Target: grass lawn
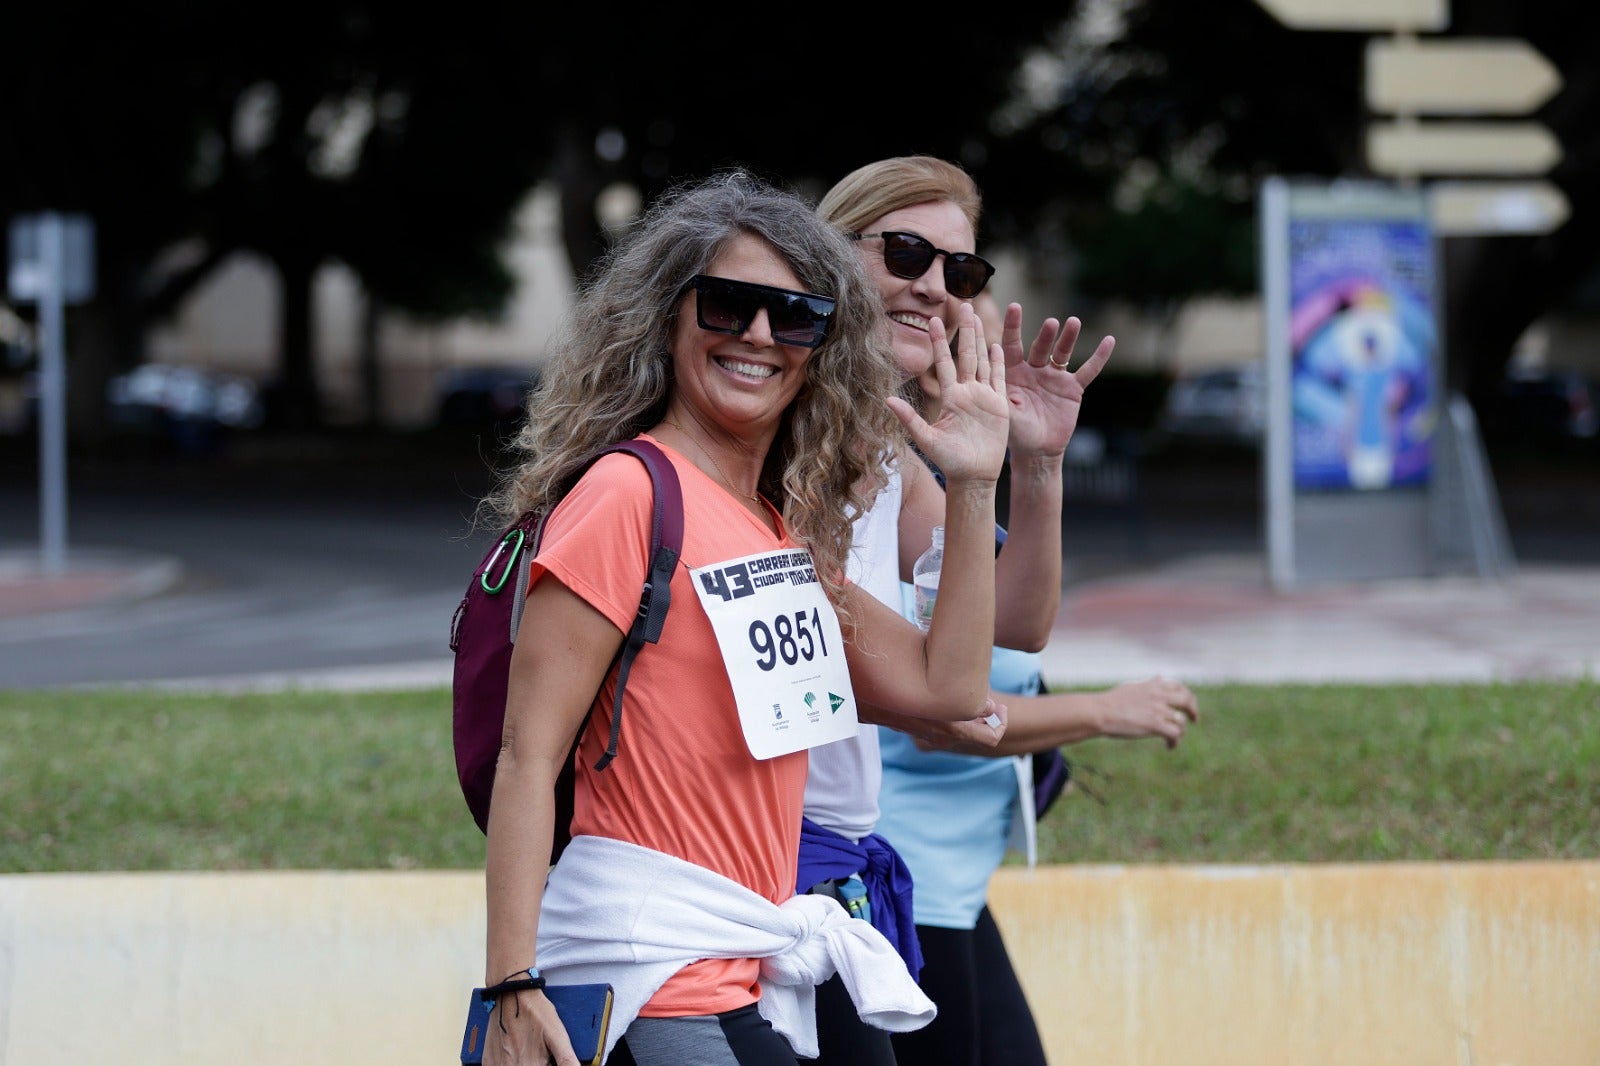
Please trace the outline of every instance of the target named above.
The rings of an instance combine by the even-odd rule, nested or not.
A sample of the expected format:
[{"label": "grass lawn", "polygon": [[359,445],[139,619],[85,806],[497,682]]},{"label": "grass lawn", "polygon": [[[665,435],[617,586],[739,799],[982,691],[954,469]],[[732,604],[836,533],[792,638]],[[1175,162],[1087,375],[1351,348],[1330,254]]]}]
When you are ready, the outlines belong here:
[{"label": "grass lawn", "polygon": [[[1203,719],[1173,752],[1156,742],[1094,741],[1067,749],[1078,776],[1103,802],[1075,788],[1041,822],[1041,862],[1226,862],[1600,858],[1600,682],[1481,685],[1197,687]],[[442,688],[414,692],[210,694],[143,689],[0,691],[0,871],[476,868],[483,862],[483,839],[468,815],[454,778],[448,691]]]},{"label": "grass lawn", "polygon": [[1203,718],[1171,752],[1158,742],[1095,740],[1065,749],[1083,782],[1105,802],[1102,806],[1080,790],[1068,791],[1040,823],[1041,862],[1269,862],[1296,861],[1600,859],[1600,682],[1481,685],[1354,686],[1225,686],[1197,688]]}]

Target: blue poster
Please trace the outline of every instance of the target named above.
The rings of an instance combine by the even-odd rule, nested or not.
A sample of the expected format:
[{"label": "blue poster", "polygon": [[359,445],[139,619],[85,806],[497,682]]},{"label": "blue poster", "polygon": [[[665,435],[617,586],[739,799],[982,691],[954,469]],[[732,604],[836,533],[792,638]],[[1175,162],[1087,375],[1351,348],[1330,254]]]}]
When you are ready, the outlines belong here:
[{"label": "blue poster", "polygon": [[1430,369],[1436,353],[1432,235],[1423,219],[1292,219],[1289,225],[1289,266],[1293,476],[1296,488],[1318,490],[1375,490],[1426,484],[1429,476],[1434,407]]}]

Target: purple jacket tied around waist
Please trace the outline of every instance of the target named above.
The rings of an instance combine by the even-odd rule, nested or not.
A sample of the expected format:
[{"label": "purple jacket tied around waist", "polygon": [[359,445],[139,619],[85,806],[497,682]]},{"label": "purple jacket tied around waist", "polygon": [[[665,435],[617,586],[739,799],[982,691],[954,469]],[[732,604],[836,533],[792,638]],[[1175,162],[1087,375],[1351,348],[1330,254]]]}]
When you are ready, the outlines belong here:
[{"label": "purple jacket tied around waist", "polygon": [[904,960],[913,979],[919,979],[923,962],[914,922],[911,874],[902,859],[884,837],[874,833],[856,843],[808,819],[802,819],[796,893],[804,893],[820,882],[858,874],[865,884],[871,909],[871,924],[887,938]]}]

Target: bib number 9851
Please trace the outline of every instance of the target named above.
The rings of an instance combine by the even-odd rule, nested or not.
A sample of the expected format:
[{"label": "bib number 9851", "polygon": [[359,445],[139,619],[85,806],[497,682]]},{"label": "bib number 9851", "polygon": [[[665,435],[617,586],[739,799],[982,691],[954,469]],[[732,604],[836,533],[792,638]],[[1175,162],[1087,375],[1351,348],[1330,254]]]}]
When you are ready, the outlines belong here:
[{"label": "bib number 9851", "polygon": [[811,612],[797,611],[793,615],[779,614],[771,623],[759,618],[750,623],[748,633],[751,646],[757,654],[757,665],[764,671],[772,671],[780,658],[785,665],[792,666],[801,661],[812,662],[819,654],[825,658],[828,654],[825,632],[818,609],[812,608]]}]

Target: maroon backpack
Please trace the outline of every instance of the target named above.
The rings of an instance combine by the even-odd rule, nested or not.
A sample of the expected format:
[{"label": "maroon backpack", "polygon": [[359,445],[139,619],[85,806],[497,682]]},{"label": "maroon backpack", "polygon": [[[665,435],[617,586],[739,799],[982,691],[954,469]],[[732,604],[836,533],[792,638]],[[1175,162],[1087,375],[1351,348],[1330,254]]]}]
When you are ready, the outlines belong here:
[{"label": "maroon backpack", "polygon": [[[458,777],[468,807],[479,828],[486,832],[491,793],[503,730],[510,662],[529,585],[531,559],[537,554],[544,514],[529,511],[511,525],[481,560],[454,615],[449,646],[455,655],[453,679],[453,738]],[[574,480],[604,453],[623,452],[636,456],[648,469],[655,489],[650,554],[638,612],[618,654],[618,676],[611,729],[606,751],[594,768],[602,771],[616,755],[622,716],[624,687],[635,655],[644,644],[658,642],[670,602],[670,581],[678,561],[683,533],[683,503],[676,471],[665,455],[652,443],[634,438],[598,450],[574,476]],[[573,805],[576,740],[557,781],[552,863],[568,841]]]}]

